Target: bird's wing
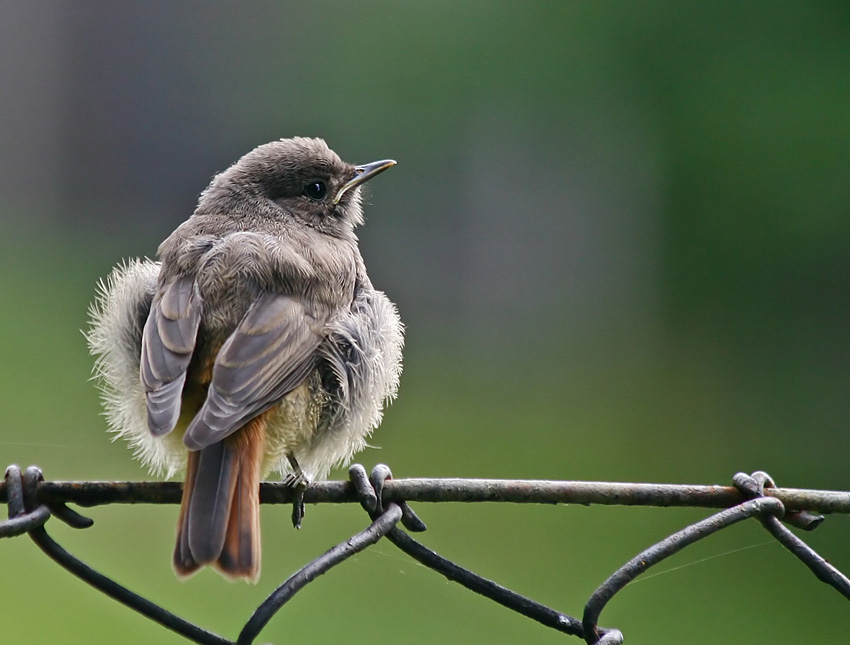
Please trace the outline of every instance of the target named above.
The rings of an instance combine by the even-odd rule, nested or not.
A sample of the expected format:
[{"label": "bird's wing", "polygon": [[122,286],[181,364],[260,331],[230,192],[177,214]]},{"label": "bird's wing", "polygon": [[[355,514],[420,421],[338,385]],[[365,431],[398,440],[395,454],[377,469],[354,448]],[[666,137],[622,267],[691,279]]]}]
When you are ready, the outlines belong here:
[{"label": "bird's wing", "polygon": [[288,296],[265,292],[254,302],[234,332],[223,345],[216,358],[206,400],[184,434],[184,443],[190,450],[199,450],[230,435],[252,418],[273,406],[303,381],[314,367],[316,350],[321,342],[325,318],[317,315],[298,300]]},{"label": "bird's wing", "polygon": [[180,413],[182,392],[187,370],[194,350],[201,315],[202,303],[192,278],[182,277],[162,286],[157,293],[143,331],[140,364],[140,376],[146,395],[148,426],[152,434],[159,436],[169,433],[175,426]]}]

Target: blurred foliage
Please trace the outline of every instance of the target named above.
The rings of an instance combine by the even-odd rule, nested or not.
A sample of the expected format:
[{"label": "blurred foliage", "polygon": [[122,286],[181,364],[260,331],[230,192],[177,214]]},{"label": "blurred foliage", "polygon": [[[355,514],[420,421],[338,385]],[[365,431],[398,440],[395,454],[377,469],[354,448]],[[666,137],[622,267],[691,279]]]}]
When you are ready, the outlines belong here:
[{"label": "blurred foliage", "polygon": [[[156,244],[186,216],[209,177],[256,144],[290,134],[322,135],[349,161],[396,157],[400,166],[373,184],[361,240],[374,283],[398,302],[409,332],[402,391],[361,462],[387,461],[398,475],[726,483],[737,470],[765,469],[783,486],[849,489],[844,443],[850,414],[850,212],[850,10],[844,2],[647,2],[417,3],[376,2],[119,4],[92,1],[5,4],[0,17],[1,139],[0,407],[0,463],[39,464],[52,479],[139,479],[147,476],[105,432],[82,335],[95,282],[123,257],[155,254]],[[739,525],[676,556],[626,591],[603,613],[602,623],[622,629],[630,643],[788,643],[839,640],[850,629],[846,601],[818,581],[753,523]],[[706,514],[697,510],[423,504],[424,542],[473,570],[576,615],[597,584],[636,552]],[[563,642],[563,638],[455,586],[382,543],[328,574],[295,598],[262,635],[263,642],[393,640],[400,643]],[[300,533],[288,527],[288,509],[264,508],[264,572],[258,586],[230,585],[208,571],[180,584],[169,569],[176,508],[94,508],[95,527],[84,532],[49,523],[57,539],[92,565],[181,615],[233,637],[257,603],[293,570],[364,526],[365,516],[354,507],[311,507]],[[10,589],[1,611],[3,641],[176,643],[180,640],[75,581],[20,538],[0,543],[0,570]],[[834,516],[806,539],[837,567],[850,572],[850,521]]]}]

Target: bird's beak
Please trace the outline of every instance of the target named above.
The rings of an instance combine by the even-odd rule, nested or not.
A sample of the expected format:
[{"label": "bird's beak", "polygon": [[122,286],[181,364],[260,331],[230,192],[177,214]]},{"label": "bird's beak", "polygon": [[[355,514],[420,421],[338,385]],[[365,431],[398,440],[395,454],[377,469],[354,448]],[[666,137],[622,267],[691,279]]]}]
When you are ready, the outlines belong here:
[{"label": "bird's beak", "polygon": [[333,203],[337,204],[345,193],[349,190],[356,187],[390,167],[398,163],[393,160],[382,160],[367,164],[361,165],[355,167],[355,176],[350,180],[341,186],[333,199]]}]

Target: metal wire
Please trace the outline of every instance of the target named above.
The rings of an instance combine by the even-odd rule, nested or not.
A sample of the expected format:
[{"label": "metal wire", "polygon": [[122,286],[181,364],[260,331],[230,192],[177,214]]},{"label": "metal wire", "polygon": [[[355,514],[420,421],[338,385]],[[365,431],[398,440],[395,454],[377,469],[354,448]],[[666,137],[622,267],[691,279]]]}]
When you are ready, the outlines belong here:
[{"label": "metal wire", "polygon": [[[560,503],[641,506],[727,508],[745,501],[749,498],[734,486],[527,480],[467,479],[436,479],[413,478],[388,480],[383,493],[384,502],[498,502],[548,504]],[[180,482],[46,481],[38,485],[38,497],[43,502],[71,503],[84,507],[119,503],[176,504],[180,502],[183,487]],[[766,491],[766,495],[780,499],[787,511],[814,510],[827,514],[834,513],[850,514],[850,492],[799,489],[775,487]],[[329,503],[359,503],[354,485],[347,481],[314,482],[304,493],[304,502],[308,504]],[[264,504],[292,504],[294,491],[283,483],[263,482],[260,491],[260,501]],[[0,481],[0,502],[6,502],[6,484]]]},{"label": "metal wire", "polygon": [[244,627],[237,640],[237,645],[248,645],[253,641],[262,629],[280,608],[307,584],[333,567],[377,542],[389,532],[401,520],[402,512],[398,505],[391,503],[387,512],[378,515],[370,526],[350,539],[334,547],[318,558],[303,567],[289,578],[268,597],[257,609]]},{"label": "metal wire", "polygon": [[[810,510],[826,513],[850,513],[850,492],[777,488],[767,473],[736,474],[731,487],[529,480],[393,479],[389,468],[379,464],[369,476],[361,465],[351,466],[348,482],[319,482],[300,492],[280,483],[262,483],[259,501],[268,504],[293,503],[293,518],[300,518],[302,504],[359,502],[373,521],[368,527],[299,569],[265,599],[245,624],[235,643],[185,620],[120,585],[68,553],[47,534],[44,524],[53,516],[77,529],[92,526],[91,520],[64,505],[71,502],[84,507],[115,503],[179,504],[182,485],[171,482],[45,482],[39,469],[33,466],[23,471],[13,464],[0,484],[0,501],[6,501],[9,520],[0,521],[0,538],[27,534],[51,558],[68,571],[119,602],[193,642],[209,645],[250,645],[279,610],[306,585],[335,566],[384,538],[414,559],[460,585],[552,629],[583,639],[589,645],[614,645],[624,642],[620,630],[598,627],[599,614],[619,591],[649,568],[686,547],[744,519],[757,518],[765,529],[821,579],[850,601],[850,580],[784,526],[783,522],[807,530],[814,530],[824,519]],[[701,507],[726,509],[685,528],[646,549],[614,572],[589,598],[581,620],[534,601],[473,572],[432,551],[396,525],[401,524],[410,532],[426,531],[425,524],[407,503],[412,502],[466,502],[563,503]]]},{"label": "metal wire", "polygon": [[[776,514],[764,515],[759,518],[765,528],[788,550],[806,564],[818,579],[833,587],[850,601],[850,580],[784,526],[779,519],[783,515]],[[740,472],[732,479],[736,487],[746,494],[756,499],[764,499],[766,488],[774,485],[770,476],[763,472],[759,471],[750,476]],[[818,526],[823,518],[804,512],[795,515],[796,525],[812,530]]]},{"label": "metal wire", "polygon": [[742,520],[755,516],[772,513],[782,513],[782,503],[775,499],[759,498],[723,511],[683,529],[640,553],[616,571],[593,593],[585,608],[583,620],[584,638],[588,644],[598,643],[602,635],[597,626],[599,615],[610,599],[630,582],[650,568],[686,547],[716,532]]}]

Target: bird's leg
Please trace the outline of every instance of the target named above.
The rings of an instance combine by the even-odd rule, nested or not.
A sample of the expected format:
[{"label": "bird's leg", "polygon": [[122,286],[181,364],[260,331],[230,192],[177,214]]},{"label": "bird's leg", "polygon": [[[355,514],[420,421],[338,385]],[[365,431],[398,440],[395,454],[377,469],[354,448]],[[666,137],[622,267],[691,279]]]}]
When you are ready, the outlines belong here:
[{"label": "bird's leg", "polygon": [[293,489],[293,507],[291,517],[293,528],[300,529],[305,512],[304,497],[304,493],[308,485],[308,478],[299,465],[294,455],[288,453],[287,458],[292,468],[292,472],[284,478],[283,483]]}]

